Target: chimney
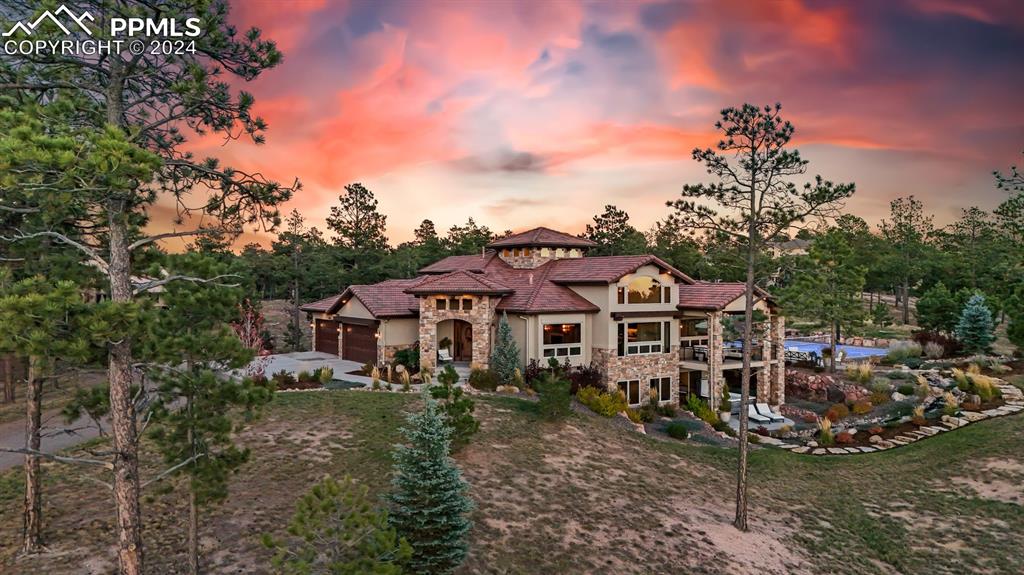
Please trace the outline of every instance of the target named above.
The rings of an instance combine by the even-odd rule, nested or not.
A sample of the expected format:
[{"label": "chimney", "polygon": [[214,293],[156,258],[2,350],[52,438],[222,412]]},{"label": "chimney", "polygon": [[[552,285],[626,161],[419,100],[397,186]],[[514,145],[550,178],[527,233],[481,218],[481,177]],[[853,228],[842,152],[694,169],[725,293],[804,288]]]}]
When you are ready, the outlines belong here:
[{"label": "chimney", "polygon": [[529,285],[531,285],[532,286],[534,282],[534,274],[531,272],[528,277],[529,279]]}]

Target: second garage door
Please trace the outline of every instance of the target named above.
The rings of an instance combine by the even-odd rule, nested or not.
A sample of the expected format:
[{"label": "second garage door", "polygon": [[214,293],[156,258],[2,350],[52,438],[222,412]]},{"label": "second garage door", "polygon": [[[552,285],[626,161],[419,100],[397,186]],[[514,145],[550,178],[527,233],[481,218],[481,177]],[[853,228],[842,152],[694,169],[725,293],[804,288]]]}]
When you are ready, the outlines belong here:
[{"label": "second garage door", "polygon": [[339,334],[338,329],[339,325],[337,321],[323,320],[316,320],[315,349],[318,351],[334,355],[338,355],[338,338]]},{"label": "second garage door", "polygon": [[342,324],[342,358],[363,363],[377,363],[377,347],[375,335],[376,330],[375,326],[348,324]]}]

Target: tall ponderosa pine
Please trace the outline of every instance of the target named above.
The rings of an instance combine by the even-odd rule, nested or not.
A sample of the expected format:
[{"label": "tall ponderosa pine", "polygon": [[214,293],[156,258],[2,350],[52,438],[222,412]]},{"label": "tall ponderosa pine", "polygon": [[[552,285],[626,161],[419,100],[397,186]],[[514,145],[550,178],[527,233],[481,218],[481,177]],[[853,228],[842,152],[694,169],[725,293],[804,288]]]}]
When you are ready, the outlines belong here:
[{"label": "tall ponderosa pine", "polygon": [[44,278],[36,277],[11,284],[0,290],[0,348],[13,350],[19,355],[28,358],[28,373],[26,389],[26,409],[25,484],[23,553],[39,552],[42,542],[42,503],[40,467],[42,396],[44,380],[52,374],[55,361],[85,360],[90,354],[88,309],[82,299],[79,286],[70,281],[51,283]]},{"label": "tall ponderosa pine", "polygon": [[[140,254],[168,237],[197,237],[215,230],[235,233],[245,224],[276,225],[280,218],[274,206],[288,199],[295,187],[283,187],[259,174],[222,166],[216,158],[198,159],[185,148],[187,133],[216,133],[232,140],[244,136],[262,144],[265,121],[252,114],[253,97],[246,92],[232,93],[233,82],[222,78],[225,73],[247,82],[281,61],[281,53],[255,29],[242,34],[227,21],[228,6],[225,0],[165,0],[157,6],[141,0],[77,0],[74,7],[104,18],[199,19],[202,34],[194,39],[195,53],[104,54],[6,55],[0,62],[0,91],[7,95],[0,105],[20,109],[43,101],[48,112],[38,118],[45,128],[33,134],[45,140],[64,126],[75,143],[92,141],[97,149],[96,174],[62,189],[63,195],[55,198],[53,188],[20,189],[24,208],[46,211],[50,222],[74,222],[83,236],[80,240],[44,227],[20,229],[16,240],[48,237],[78,249],[81,260],[95,266],[108,278],[110,299],[127,317],[138,294],[179,279],[171,275],[138,285]],[[132,394],[133,352],[138,334],[124,331],[107,343],[114,450],[114,496],[117,518],[119,572],[134,575],[143,572],[142,522],[140,518],[137,423]],[[141,231],[157,201],[178,207],[182,221],[201,222],[197,228],[146,236]],[[36,17],[44,9],[34,0],[7,0],[5,16],[20,20]],[[73,31],[72,36],[100,41],[113,39],[98,19],[88,33]],[[33,40],[68,40],[67,36],[55,27],[34,29]],[[139,33],[133,38],[147,44],[156,38]],[[26,138],[38,150],[49,144]]]},{"label": "tall ponderosa pine", "polygon": [[412,547],[413,554],[408,566],[411,573],[444,574],[453,572],[463,561],[467,552],[466,536],[472,525],[466,516],[473,506],[466,492],[468,487],[455,463],[449,456],[450,429],[446,424],[436,402],[427,397],[423,411],[409,416],[407,425],[401,430],[406,444],[395,446],[393,488],[388,497],[390,508],[389,522]]},{"label": "tall ponderosa pine", "polygon": [[956,327],[956,336],[967,353],[984,353],[990,350],[991,345],[995,338],[994,333],[994,324],[991,312],[985,304],[985,297],[980,294],[975,294],[968,301],[962,311]]},{"label": "tall ponderosa pine", "polygon": [[386,216],[378,211],[378,202],[371,191],[358,182],[344,186],[344,193],[338,197],[339,206],[332,206],[326,221],[329,229],[334,232],[336,245],[349,249],[358,257],[364,256],[371,252],[387,249],[386,226]]},{"label": "tall ponderosa pine", "polygon": [[514,378],[515,370],[520,366],[520,352],[516,341],[513,336],[511,327],[508,320],[507,313],[503,313],[499,321],[497,332],[497,340],[490,359],[490,367],[496,374],[502,385],[511,385]]},{"label": "tall ponderosa pine", "polygon": [[941,281],[930,288],[917,300],[915,308],[919,325],[927,329],[952,334],[958,322],[960,309],[954,296]]},{"label": "tall ponderosa pine", "polygon": [[912,195],[905,198],[898,198],[890,202],[890,219],[880,222],[880,230],[888,248],[886,267],[891,275],[899,280],[898,292],[901,312],[901,322],[905,324],[909,323],[909,296],[911,287],[922,278],[926,270],[928,247],[928,241],[934,230],[931,216],[925,215],[922,203]]},{"label": "tall ponderosa pine", "polygon": [[860,296],[864,283],[864,270],[852,263],[852,252],[843,235],[834,229],[815,238],[809,250],[808,257],[802,268],[798,270],[793,282],[784,293],[783,306],[789,313],[802,317],[813,317],[829,323],[831,327],[830,350],[830,370],[834,372],[836,365],[836,343],[842,329],[862,322],[865,316]]},{"label": "tall ponderosa pine", "polygon": [[[716,183],[684,186],[681,199],[669,203],[683,225],[728,238],[742,247],[745,256],[746,278],[740,413],[745,413],[749,402],[755,292],[755,272],[766,241],[779,237],[796,223],[812,218],[835,216],[843,200],[854,192],[854,184],[834,184],[818,176],[800,190],[790,179],[805,174],[807,163],[798,152],[787,148],[794,131],[793,125],[781,117],[781,105],[759,107],[744,103],[742,107],[725,109],[715,126],[724,134],[715,149],[694,149],[692,158],[706,166],[707,172],[718,179]],[[747,531],[747,490],[748,418],[740,417],[740,424],[735,527]]]},{"label": "tall ponderosa pine", "polygon": [[601,256],[608,255],[630,255],[641,254],[647,252],[646,237],[629,223],[629,214],[613,205],[606,205],[604,213],[593,216],[594,224],[587,224],[583,237],[599,244],[590,250],[591,255]]},{"label": "tall ponderosa pine", "polygon": [[[202,283],[177,282],[166,286],[149,333],[138,355],[151,362],[150,375],[156,386],[151,395],[152,436],[166,463],[186,477],[189,515],[187,545],[190,574],[195,575],[201,571],[199,563],[200,508],[226,499],[229,477],[248,459],[249,451],[235,444],[235,435],[245,422],[252,420],[273,395],[270,389],[250,378],[234,375],[228,370],[240,370],[252,360],[253,352],[237,335],[230,324],[243,297],[243,290]],[[208,256],[192,253],[170,258],[170,272],[200,277],[227,276],[229,270]]]}]

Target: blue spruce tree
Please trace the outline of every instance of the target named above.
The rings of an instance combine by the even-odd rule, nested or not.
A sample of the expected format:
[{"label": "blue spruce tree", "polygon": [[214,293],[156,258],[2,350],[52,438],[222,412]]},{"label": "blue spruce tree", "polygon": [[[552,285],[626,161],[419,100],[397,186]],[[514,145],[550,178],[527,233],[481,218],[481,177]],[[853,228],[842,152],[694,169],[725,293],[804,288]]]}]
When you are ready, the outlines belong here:
[{"label": "blue spruce tree", "polygon": [[985,304],[985,297],[980,294],[974,294],[968,301],[961,313],[956,329],[956,334],[967,353],[983,353],[989,350],[994,338],[994,324],[991,312]]},{"label": "blue spruce tree", "polygon": [[503,313],[498,326],[496,343],[490,361],[490,367],[496,374],[502,385],[512,385],[515,371],[519,367],[520,353],[516,342],[513,337],[511,327],[508,321],[507,313]]},{"label": "blue spruce tree", "polygon": [[472,503],[466,494],[467,486],[454,462],[449,456],[450,431],[434,399],[425,398],[426,406],[422,412],[409,416],[407,426],[401,430],[407,444],[396,446],[394,453],[394,477],[392,481],[393,490],[388,497],[390,507],[389,522],[412,547],[413,555],[407,565],[411,573],[444,574],[451,573],[461,564],[467,553],[466,535],[472,525],[465,515],[472,509]]}]

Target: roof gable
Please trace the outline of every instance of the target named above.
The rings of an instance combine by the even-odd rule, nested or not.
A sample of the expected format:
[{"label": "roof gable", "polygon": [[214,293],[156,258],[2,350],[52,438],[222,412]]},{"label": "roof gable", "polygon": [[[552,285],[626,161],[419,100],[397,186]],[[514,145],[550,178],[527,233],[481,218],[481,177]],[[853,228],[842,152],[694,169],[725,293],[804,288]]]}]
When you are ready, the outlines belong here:
[{"label": "roof gable", "polygon": [[538,227],[530,230],[498,239],[489,243],[487,247],[492,248],[518,247],[523,246],[553,247],[588,248],[598,245],[589,239],[582,238],[544,227]]},{"label": "roof gable", "polygon": [[511,267],[502,260],[496,257],[497,253],[493,250],[489,250],[481,255],[459,255],[449,256],[426,266],[420,269],[419,272],[425,274],[430,274],[447,273],[461,270],[480,273],[489,268],[494,267]]},{"label": "roof gable", "polygon": [[415,285],[408,288],[404,292],[415,295],[438,294],[464,294],[487,295],[500,295],[512,293],[512,289],[489,278],[482,274],[474,273],[463,270],[436,276],[429,276],[424,278]]},{"label": "roof gable", "polygon": [[[679,303],[677,307],[681,309],[692,309],[721,310],[744,295],[746,291],[746,283],[738,282],[699,282],[694,284],[679,286]],[[755,286],[755,292],[759,298],[770,301],[771,297],[765,290]]]},{"label": "roof gable", "polygon": [[683,283],[694,283],[693,279],[654,255],[637,255],[635,256],[608,256],[558,260],[552,263],[556,266],[550,277],[551,281],[564,284],[583,283],[600,283],[609,284],[617,281],[624,276],[637,271],[640,267],[650,264],[675,277]]}]

